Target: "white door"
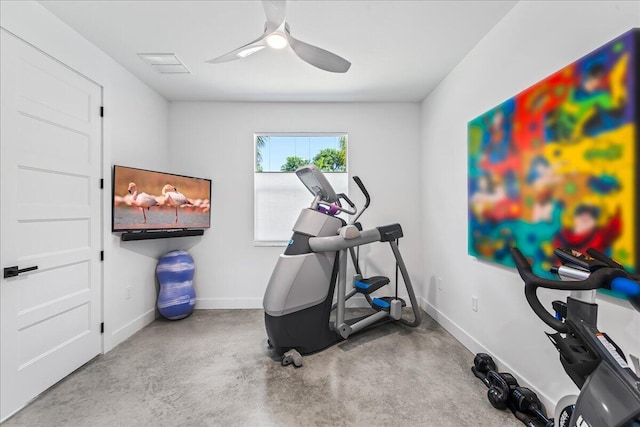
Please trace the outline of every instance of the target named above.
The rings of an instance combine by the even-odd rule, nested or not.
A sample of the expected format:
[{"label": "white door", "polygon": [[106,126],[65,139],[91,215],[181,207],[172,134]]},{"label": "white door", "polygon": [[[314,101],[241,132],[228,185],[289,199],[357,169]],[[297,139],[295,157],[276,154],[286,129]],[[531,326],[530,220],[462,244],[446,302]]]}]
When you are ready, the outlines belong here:
[{"label": "white door", "polygon": [[[100,320],[101,316],[101,192],[99,188],[101,165],[101,87],[3,29],[0,33],[0,235],[0,266],[5,274],[0,279],[0,421],[26,405],[33,398],[101,352]],[[13,266],[21,269],[37,266],[36,270],[5,279],[7,268]]]}]

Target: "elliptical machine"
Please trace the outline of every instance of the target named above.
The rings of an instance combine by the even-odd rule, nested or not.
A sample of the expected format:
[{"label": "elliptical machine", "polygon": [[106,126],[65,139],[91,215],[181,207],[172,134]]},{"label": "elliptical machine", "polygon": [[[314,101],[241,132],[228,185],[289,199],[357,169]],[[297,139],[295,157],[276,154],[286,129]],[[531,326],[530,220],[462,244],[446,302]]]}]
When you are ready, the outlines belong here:
[{"label": "elliptical machine", "polygon": [[[365,196],[366,202],[359,214],[355,205],[344,193],[336,194],[324,175],[315,165],[308,165],[297,169],[296,174],[314,197],[310,207],[302,210],[293,228],[293,234],[285,251],[279,258],[269,281],[264,297],[265,323],[269,344],[279,356],[283,354],[282,365],[293,363],[297,366],[303,365],[301,355],[320,351],[366,328],[391,321],[395,321],[411,327],[417,327],[421,321],[418,305],[408,272],[398,248],[398,240],[404,235],[399,223],[365,230],[357,221],[370,204],[370,197],[361,180],[354,175],[354,181]],[[372,293],[390,283],[389,278],[381,276],[363,278],[355,248],[374,242],[388,242],[396,260],[396,270],[400,272],[407,291],[413,313],[413,320],[404,319],[402,309],[407,303],[397,296],[397,276],[395,296],[373,297]],[[363,295],[374,312],[366,316],[350,319],[345,318],[345,302],[357,294]],[[349,254],[354,265],[356,274],[352,282],[353,288],[347,291],[347,265]],[[342,212],[355,217],[348,223],[335,215]],[[335,321],[330,322],[330,315],[335,310]],[[341,201],[347,202],[348,207],[343,207]],[[333,303],[334,293],[338,302]]]},{"label": "elliptical machine", "polygon": [[[633,307],[640,312],[640,285],[637,281],[640,277],[628,273],[622,266],[598,251],[589,248],[587,255],[573,250],[556,249],[555,253],[562,261],[563,265],[550,269],[563,280],[558,281],[540,278],[533,273],[529,263],[517,248],[512,248],[511,253],[517,268],[525,284],[525,294],[528,302],[535,314],[557,333],[547,335],[559,352],[561,362],[567,374],[580,389],[579,395],[567,402],[559,401],[555,417],[556,427],[640,427],[640,379],[628,365],[624,354],[608,335],[597,330],[597,317],[598,307],[595,303],[595,289],[610,289],[628,297]],[[537,297],[536,291],[539,287],[551,289],[572,291],[566,302],[554,301],[555,317],[548,312]]]}]

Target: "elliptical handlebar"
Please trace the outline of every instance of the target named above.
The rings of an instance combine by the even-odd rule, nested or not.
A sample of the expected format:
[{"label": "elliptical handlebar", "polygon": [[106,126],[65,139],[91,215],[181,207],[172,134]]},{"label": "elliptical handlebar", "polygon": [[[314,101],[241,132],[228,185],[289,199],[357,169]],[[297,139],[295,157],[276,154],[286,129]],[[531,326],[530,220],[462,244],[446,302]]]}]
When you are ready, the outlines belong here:
[{"label": "elliptical handlebar", "polygon": [[[586,280],[568,281],[544,279],[534,274],[529,263],[518,248],[512,247],[510,250],[515,264],[521,277],[525,283],[525,294],[527,301],[534,312],[543,322],[558,332],[565,333],[569,331],[568,326],[560,320],[551,315],[544,307],[538,298],[536,292],[539,287],[556,290],[579,290],[612,289],[629,296],[633,306],[640,311],[640,285],[631,279],[629,274],[623,268],[611,267],[600,268],[592,272]],[[618,264],[597,251],[595,258],[609,265]],[[609,260],[600,259],[601,256]]]},{"label": "elliptical handlebar", "polygon": [[350,207],[355,208],[355,204],[349,199],[347,195],[343,193],[339,193],[338,196],[338,197],[343,199],[344,200],[348,203]]},{"label": "elliptical handlebar", "polygon": [[359,176],[353,176],[354,181],[358,186],[361,191],[364,195],[366,200],[364,205],[363,210],[369,207],[370,201],[370,196],[362,181]]},{"label": "elliptical handlebar", "polygon": [[359,188],[365,197],[365,203],[362,209],[358,215],[352,220],[351,224],[355,224],[358,220],[360,217],[369,206],[371,200],[368,192],[362,181],[359,177],[360,176],[353,176],[352,178]]},{"label": "elliptical handlebar", "polygon": [[[337,203],[339,207],[338,210],[345,213],[349,215],[354,215],[357,213],[357,209],[354,203],[343,193],[338,193],[337,195],[338,199]],[[340,198],[346,201],[347,203],[351,208],[351,209],[343,208],[339,202]]]}]

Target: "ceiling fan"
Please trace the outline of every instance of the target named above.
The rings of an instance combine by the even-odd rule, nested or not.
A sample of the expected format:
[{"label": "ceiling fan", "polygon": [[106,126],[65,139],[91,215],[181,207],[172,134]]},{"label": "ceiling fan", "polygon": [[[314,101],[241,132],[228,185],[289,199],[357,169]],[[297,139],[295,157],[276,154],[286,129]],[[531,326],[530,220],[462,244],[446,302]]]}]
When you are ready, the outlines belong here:
[{"label": "ceiling fan", "polygon": [[264,0],[262,2],[267,19],[264,32],[259,38],[243,46],[216,58],[205,62],[214,64],[226,62],[247,57],[265,48],[270,47],[274,49],[280,49],[288,47],[301,59],[316,67],[329,72],[344,73],[350,68],[351,63],[338,55],[296,39],[291,35],[285,15],[286,9],[286,0]]}]

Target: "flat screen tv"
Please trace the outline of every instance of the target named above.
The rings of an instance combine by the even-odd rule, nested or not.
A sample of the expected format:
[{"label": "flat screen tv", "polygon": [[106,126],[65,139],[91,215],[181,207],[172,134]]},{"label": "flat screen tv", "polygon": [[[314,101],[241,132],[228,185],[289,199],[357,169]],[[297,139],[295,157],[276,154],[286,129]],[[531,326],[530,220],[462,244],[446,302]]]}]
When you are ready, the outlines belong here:
[{"label": "flat screen tv", "polygon": [[151,230],[181,230],[206,229],[210,227],[211,193],[211,180],[140,169],[116,165],[113,170],[112,201],[112,232],[125,232]]}]

